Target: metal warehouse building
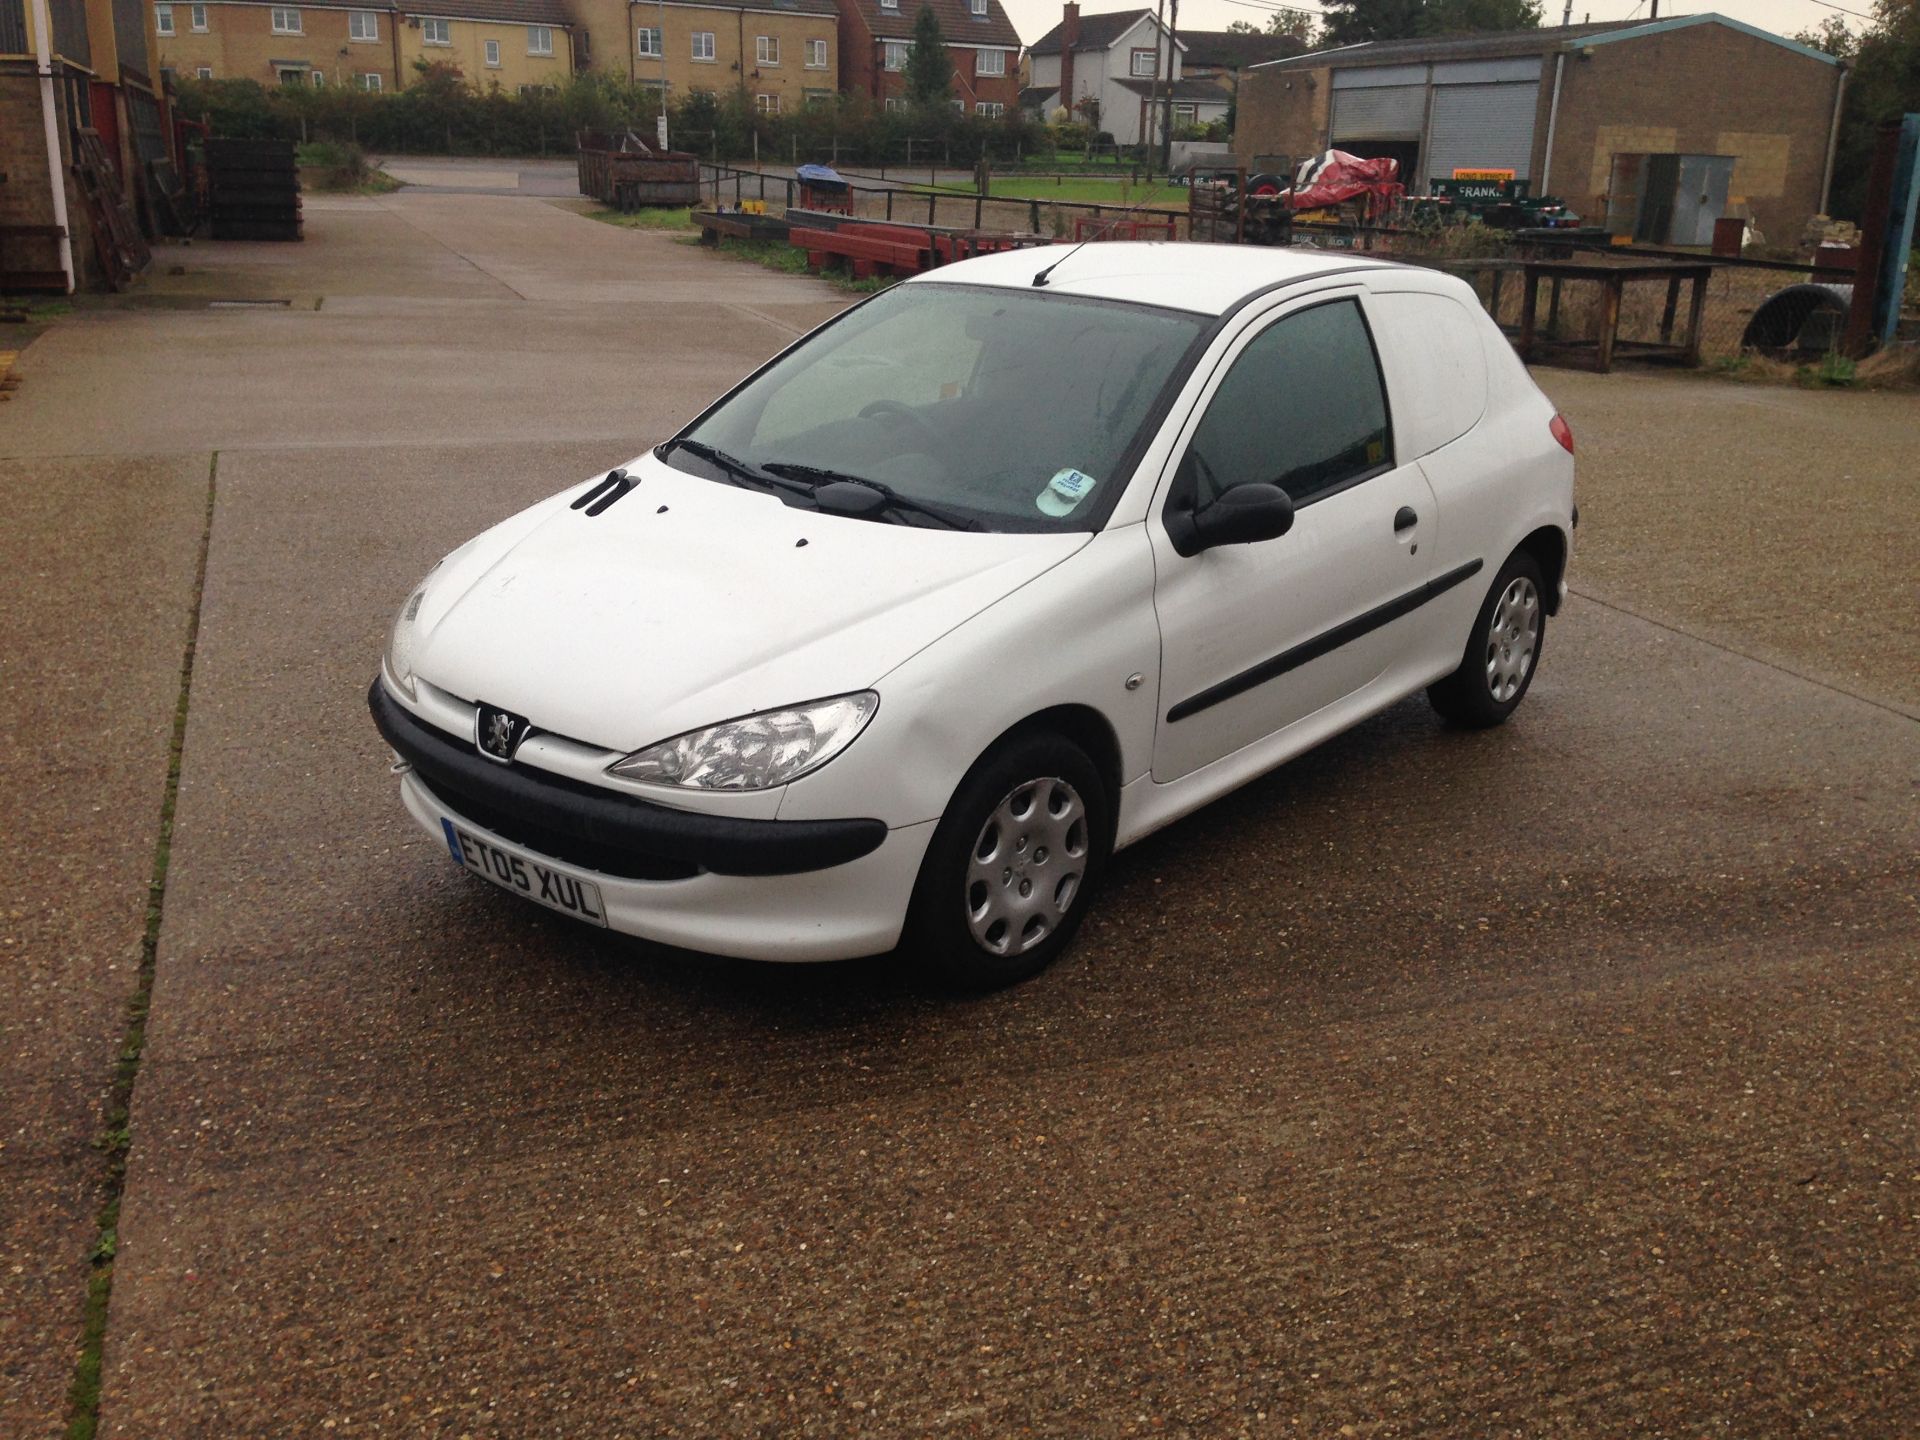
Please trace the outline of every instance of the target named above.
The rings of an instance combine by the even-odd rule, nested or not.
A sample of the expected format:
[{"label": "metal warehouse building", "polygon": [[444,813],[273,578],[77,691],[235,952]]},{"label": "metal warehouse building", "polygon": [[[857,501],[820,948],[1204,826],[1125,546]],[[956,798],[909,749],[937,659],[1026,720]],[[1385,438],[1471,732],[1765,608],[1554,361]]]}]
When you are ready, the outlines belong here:
[{"label": "metal warehouse building", "polygon": [[1460,171],[1509,171],[1539,194],[1558,194],[1591,221],[1651,243],[1705,243],[1720,214],[1750,216],[1771,239],[1794,237],[1809,216],[1825,209],[1846,67],[1825,54],[1721,15],[1703,14],[1628,26],[1617,22],[1447,38],[1373,42],[1292,57],[1253,67],[1243,74],[1234,147],[1242,163],[1270,169],[1336,147],[1359,155],[1397,158],[1411,194]]}]

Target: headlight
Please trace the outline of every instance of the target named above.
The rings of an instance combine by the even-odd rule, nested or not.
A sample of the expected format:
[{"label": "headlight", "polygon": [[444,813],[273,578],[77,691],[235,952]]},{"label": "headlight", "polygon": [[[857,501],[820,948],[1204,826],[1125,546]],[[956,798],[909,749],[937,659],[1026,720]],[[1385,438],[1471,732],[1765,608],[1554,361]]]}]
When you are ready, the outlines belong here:
[{"label": "headlight", "polygon": [[425,595],[424,580],[404,603],[393,624],[385,657],[385,665],[388,677],[409,699],[416,699],[412,666],[418,635],[416,620]]},{"label": "headlight", "polygon": [[608,767],[610,772],[628,779],[705,790],[761,790],[786,784],[829,762],[856,738],[877,709],[879,696],[872,692],[861,692],[765,712],[686,733],[640,750]]}]

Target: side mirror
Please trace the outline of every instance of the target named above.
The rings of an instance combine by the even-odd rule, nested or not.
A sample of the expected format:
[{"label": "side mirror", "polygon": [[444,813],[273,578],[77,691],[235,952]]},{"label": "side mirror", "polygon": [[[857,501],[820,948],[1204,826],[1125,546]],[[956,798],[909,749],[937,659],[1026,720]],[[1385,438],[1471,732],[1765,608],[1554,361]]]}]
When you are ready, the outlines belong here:
[{"label": "side mirror", "polygon": [[1256,483],[1231,487],[1205,508],[1168,518],[1168,531],[1178,553],[1188,556],[1222,545],[1253,543],[1281,537],[1292,527],[1295,509],[1289,495],[1274,484]]}]

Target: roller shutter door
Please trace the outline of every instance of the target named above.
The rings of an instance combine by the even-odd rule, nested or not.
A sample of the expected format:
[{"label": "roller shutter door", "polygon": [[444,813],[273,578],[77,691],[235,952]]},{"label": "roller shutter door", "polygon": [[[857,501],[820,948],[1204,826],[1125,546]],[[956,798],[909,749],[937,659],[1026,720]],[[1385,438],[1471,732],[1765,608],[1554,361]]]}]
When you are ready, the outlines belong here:
[{"label": "roller shutter door", "polygon": [[1334,92],[1331,136],[1336,147],[1342,140],[1419,140],[1425,120],[1427,87],[1423,84],[1340,89]]},{"label": "roller shutter door", "polygon": [[1524,83],[1461,84],[1437,86],[1434,95],[1427,178],[1450,178],[1455,168],[1486,168],[1513,169],[1517,178],[1530,179],[1530,164],[1539,87],[1537,80]]}]

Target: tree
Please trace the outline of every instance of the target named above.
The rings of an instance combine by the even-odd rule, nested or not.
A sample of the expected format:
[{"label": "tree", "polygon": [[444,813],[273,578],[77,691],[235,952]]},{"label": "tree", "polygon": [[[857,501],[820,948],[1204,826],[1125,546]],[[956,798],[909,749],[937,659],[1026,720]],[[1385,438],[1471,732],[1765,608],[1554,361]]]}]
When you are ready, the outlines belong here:
[{"label": "tree", "polygon": [[1369,41],[1537,28],[1543,15],[1540,0],[1327,0],[1323,13],[1322,42],[1333,47]]},{"label": "tree", "polygon": [[926,107],[941,106],[947,102],[953,78],[953,66],[938,19],[930,6],[923,6],[915,23],[914,36],[906,56],[904,75],[909,98],[916,105]]},{"label": "tree", "polygon": [[1798,43],[1841,59],[1852,59],[1858,49],[1858,41],[1841,15],[1828,15],[1816,29],[1802,31],[1793,37]]},{"label": "tree", "polygon": [[1855,43],[1839,138],[1829,211],[1836,216],[1859,221],[1865,197],[1866,180],[1881,123],[1920,108],[1920,0],[1876,0],[1874,20]]},{"label": "tree", "polygon": [[1310,12],[1290,9],[1278,9],[1268,16],[1265,33],[1271,36],[1291,36],[1301,41],[1303,45],[1311,45],[1314,31],[1314,17]]},{"label": "tree", "polygon": [[1250,22],[1243,20],[1234,20],[1225,27],[1225,33],[1234,34],[1245,34],[1252,35],[1261,33],[1258,28]]}]

